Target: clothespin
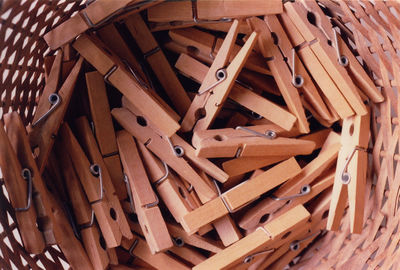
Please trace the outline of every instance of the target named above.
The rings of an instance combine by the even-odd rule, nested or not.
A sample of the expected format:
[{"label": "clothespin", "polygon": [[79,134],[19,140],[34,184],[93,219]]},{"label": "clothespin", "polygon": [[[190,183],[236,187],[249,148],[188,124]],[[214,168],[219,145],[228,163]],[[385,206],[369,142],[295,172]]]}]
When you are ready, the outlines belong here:
[{"label": "clothespin", "polygon": [[310,228],[306,230],[302,233],[296,237],[294,241],[290,241],[282,246],[278,249],[270,256],[264,260],[258,265],[257,269],[273,269],[275,270],[282,269],[292,261],[296,257],[313,241],[324,232],[326,224],[330,201],[331,190],[326,190],[321,196],[314,201],[311,206],[307,206],[307,210],[309,210],[311,214]]},{"label": "clothespin", "polygon": [[[367,74],[358,61],[354,55],[348,47],[345,42],[332,26],[327,17],[323,13],[321,9],[316,2],[307,1],[301,0],[302,4],[307,8],[309,14],[311,13],[316,19],[316,23],[321,30],[322,30],[329,40],[333,41],[335,43],[333,45],[337,51],[338,56],[343,63],[348,63],[344,66],[354,80],[357,85],[374,103],[378,103],[383,101],[384,99],[382,95],[378,90],[371,79]],[[379,16],[374,16],[375,19],[382,18]],[[365,2],[366,5],[370,5],[369,3]],[[379,25],[385,25],[383,22]],[[397,20],[393,21],[397,23]],[[372,8],[371,10],[376,10]]]},{"label": "clothespin", "polygon": [[40,117],[46,114],[47,110],[48,112],[52,105],[50,98],[50,96],[55,94],[55,93],[58,88],[60,76],[63,53],[61,50],[58,50],[53,62],[44,88],[40,99],[39,100],[34,116],[31,123],[36,123]]},{"label": "clothespin", "polygon": [[133,199],[137,216],[147,242],[151,250],[152,254],[162,251],[171,247],[173,244],[158,206],[159,200],[157,196],[152,189],[141,160],[134,140],[128,132],[124,131],[117,132],[117,140],[125,173],[126,173],[130,185],[130,189]]},{"label": "clothespin", "polygon": [[298,229],[304,227],[311,214],[302,206],[300,205],[287,212],[278,219],[272,221],[266,225],[259,228],[247,236],[201,263],[193,268],[197,270],[202,269],[225,269],[245,263],[249,260],[249,256],[254,256],[254,254],[268,250],[273,251],[278,247],[284,243],[287,237]]},{"label": "clothespin", "polygon": [[184,116],[189,107],[191,102],[188,96],[166,58],[152,34],[143,20],[140,14],[135,14],[125,19],[125,24],[132,35],[135,39],[142,52],[145,59],[149,64],[157,77],[174,106],[180,115]]},{"label": "clothespin", "polygon": [[[130,110],[123,108],[116,108],[112,110],[112,114],[123,127],[134,136],[157,156],[187,181],[192,184],[197,193],[209,200],[216,196],[214,191],[204,181],[197,173],[187,162],[184,158],[187,158],[195,165],[217,180],[222,182],[226,181],[228,177],[225,172],[224,172],[215,165],[206,159],[197,157],[195,154],[195,149],[182,139],[175,134],[170,138],[166,138],[157,134],[152,127],[153,126],[149,119],[147,119],[140,115],[137,110],[130,104],[128,104]],[[126,100],[122,102],[126,104]]]},{"label": "clothespin", "polygon": [[180,222],[182,217],[196,207],[195,203],[190,200],[191,196],[186,188],[176,177],[165,162],[162,162],[149,151],[144,144],[138,142],[138,147],[140,151],[143,162],[150,180],[155,186],[160,197],[177,222]]},{"label": "clothespin", "polygon": [[[283,25],[294,47],[299,47],[297,52],[308,71],[318,85],[321,90],[327,99],[326,104],[329,106],[328,100],[331,103],[337,113],[343,118],[350,116],[354,113],[352,109],[345,98],[340,91],[328,73],[320,62],[315,54],[307,44],[306,40],[304,38],[297,29],[295,23],[289,17],[286,13],[282,13],[280,16]],[[270,21],[267,23],[271,26]]]},{"label": "clothespin", "polygon": [[179,128],[179,125],[173,115],[169,114],[169,110],[165,109],[149,91],[146,91],[149,87],[140,83],[140,80],[135,79],[135,71],[130,72],[118,58],[118,57],[105,48],[101,41],[94,37],[83,33],[73,44],[73,47],[104,76],[106,82],[110,82],[115,87],[133,103],[136,105],[139,110],[155,123],[157,128],[163,132],[166,136],[170,136],[176,132]]},{"label": "clothespin", "polygon": [[[217,56],[200,87],[198,95],[196,96],[182,122],[182,125],[186,131],[191,129],[192,125],[194,124],[194,128],[194,130],[201,130],[206,129],[211,125],[219,111],[220,111],[225,100],[226,100],[233,85],[248,56],[256,41],[257,33],[252,33],[246,43],[227,67],[225,67],[237,34],[237,28],[240,21],[236,21],[232,26]],[[195,119],[195,112],[204,108],[205,116],[194,123]]]},{"label": "clothespin", "polygon": [[332,118],[332,117],[327,107],[319,93],[310,76],[306,70],[303,64],[297,55],[294,47],[291,43],[286,33],[281,24],[280,24],[276,15],[270,15],[264,17],[264,21],[267,23],[268,27],[271,32],[275,33],[275,40],[283,57],[288,60],[286,62],[290,68],[292,77],[291,82],[293,86],[303,92],[306,98],[316,111],[323,119],[328,120]]},{"label": "clothespin", "polygon": [[[276,104],[257,94],[245,88],[236,81],[228,97],[229,98],[252,111],[285,129],[288,130],[292,129],[296,119],[296,117]],[[204,81],[209,69],[208,67],[195,59],[185,54],[181,54],[174,66],[185,75],[200,83]]]},{"label": "clothespin", "polygon": [[22,168],[17,156],[4,129],[3,125],[1,122],[0,131],[0,165],[6,188],[13,208],[14,208],[16,220],[24,247],[29,253],[40,254],[43,250],[45,246],[45,242],[42,234],[39,230],[36,225],[37,214],[32,202],[33,185],[32,180],[32,171],[28,168]]},{"label": "clothespin", "polygon": [[260,224],[265,222],[271,215],[290,201],[293,205],[294,200],[296,202],[301,200],[301,199],[314,191],[314,185],[312,185],[315,179],[330,167],[336,159],[340,148],[340,143],[338,140],[333,144],[331,140],[327,140],[330,146],[325,149],[321,150],[320,154],[303,168],[300,173],[285,183],[270,197],[264,199],[245,213],[239,222],[239,226],[244,229],[249,229],[254,228]]},{"label": "clothespin", "polygon": [[193,21],[200,24],[217,23],[221,19],[224,21],[229,21],[223,18],[231,18],[257,16],[267,14],[277,14],[282,12],[282,3],[276,0],[267,2],[260,0],[252,1],[250,5],[245,1],[238,1],[232,0],[226,1],[218,0],[210,2],[210,1],[195,0],[190,2],[166,2],[148,9],[148,20],[152,22],[172,22],[178,21],[178,24]]},{"label": "clothespin", "polygon": [[69,124],[64,123],[61,128],[61,141],[63,145],[69,147],[64,147],[65,155],[69,155],[73,163],[73,165],[82,185],[91,206],[95,213],[99,226],[108,248],[116,247],[120,245],[122,236],[117,219],[115,210],[108,202],[104,195],[103,179],[102,168],[97,164],[90,164],[90,163],[74,135],[68,125]]},{"label": "clothespin", "polygon": [[268,64],[288,107],[290,112],[294,114],[297,118],[296,124],[301,133],[309,133],[309,127],[301,101],[297,90],[293,84],[291,83],[292,79],[291,73],[276,45],[274,45],[272,35],[264,21],[258,18],[254,17],[247,20],[253,29],[260,33],[258,41],[259,47],[264,58],[272,60],[267,61]]},{"label": "clothespin", "polygon": [[[172,41],[165,44],[165,47],[179,54],[184,53],[188,54],[198,60],[211,65],[214,61],[219,51],[221,50],[224,39],[218,37],[206,32],[193,28],[186,28],[184,29],[178,29],[169,31],[169,36]],[[270,71],[266,65],[255,52],[251,52],[244,66],[247,69],[265,75],[271,75]],[[231,55],[227,55],[230,63],[236,54],[241,50],[241,45],[233,44]],[[240,23],[237,27],[237,31],[239,31],[240,27],[244,23]],[[233,19],[231,27],[236,23]]]},{"label": "clothespin", "polygon": [[183,263],[179,261],[171,256],[163,252],[155,253],[157,254],[152,254],[148,245],[145,240],[137,236],[136,239],[132,240],[123,239],[121,245],[132,257],[136,257],[140,259],[156,269],[169,269],[186,270],[191,269]]},{"label": "clothespin", "polygon": [[348,198],[350,217],[350,231],[353,233],[362,233],[364,210],[365,192],[367,165],[367,149],[369,140],[370,116],[367,114],[362,116],[357,115],[344,119],[342,128],[341,141],[342,147],[339,153],[338,158],[330,208],[327,225],[327,230],[338,230],[343,213],[346,206],[346,202],[345,198],[347,193]]},{"label": "clothespin", "polygon": [[176,245],[181,245],[185,244],[205,250],[209,251],[213,253],[217,253],[223,250],[223,246],[218,242],[214,240],[206,238],[203,237],[197,234],[188,235],[182,228],[181,226],[176,225],[169,223],[167,225],[170,233]]},{"label": "clothespin", "polygon": [[160,3],[162,1],[151,1],[123,0],[113,3],[106,0],[97,0],[73,16],[68,20],[61,24],[44,35],[44,39],[52,50],[56,49],[71,41],[76,37],[85,32],[86,30],[98,28],[107,23],[121,17],[138,12],[153,5]]},{"label": "clothespin", "polygon": [[[77,175],[76,174],[71,160],[69,156],[59,152],[58,156],[63,165],[63,170],[62,170],[69,197],[74,213],[81,239],[92,264],[94,269],[105,269],[109,264],[109,260],[105,246],[102,246],[104,239],[100,235],[99,230],[95,221],[95,215],[87,199]],[[62,147],[57,149],[62,151]]]},{"label": "clothespin", "polygon": [[[115,212],[115,219],[119,226],[120,231],[125,238],[131,239],[133,236],[130,230],[128,222],[126,217],[123,211],[119,200],[117,195],[109,173],[106,166],[98,147],[96,141],[89,124],[88,119],[85,116],[75,119],[76,132],[78,140],[83,148],[87,156],[90,163],[100,166],[101,170],[104,192],[105,193],[104,197]],[[119,185],[123,184],[122,183],[121,179]]]},{"label": "clothespin", "polygon": [[307,18],[307,11],[303,5],[297,2],[295,3],[285,3],[284,7],[287,14],[293,22],[296,22],[295,25],[308,44],[308,45],[315,54],[323,66],[337,86],[340,91],[346,99],[356,114],[363,115],[367,113],[366,107],[361,99],[351,78],[347,72],[344,66],[348,64],[348,58],[342,57],[334,47],[329,46],[327,38],[321,31],[319,28],[309,22]]},{"label": "clothespin", "polygon": [[[225,172],[229,174],[230,177],[236,176],[279,162],[289,158],[291,156],[269,156],[267,157],[240,157],[223,162],[222,166]],[[301,139],[313,141],[315,144],[314,150],[322,147],[322,144],[325,140],[331,130],[326,129],[316,132],[300,137]],[[265,130],[274,130],[277,135],[278,136],[293,137],[293,135],[297,136],[296,131],[294,134],[290,134],[290,132],[285,132],[277,126],[273,125],[265,125]]]},{"label": "clothespin", "polygon": [[99,149],[106,167],[111,177],[112,182],[116,190],[117,194],[120,200],[127,198],[127,194],[126,190],[121,183],[123,179],[123,176],[114,129],[105,85],[101,75],[96,71],[92,72],[85,73],[88,95],[89,103],[94,132]]},{"label": "clothespin", "polygon": [[189,213],[180,221],[185,231],[191,234],[197,229],[229,213],[233,213],[245,205],[251,202],[264,193],[279,185],[300,172],[300,168],[294,158],[291,158],[273,167],[260,175],[237,186],[223,193],[218,197]]},{"label": "clothespin", "polygon": [[311,153],[315,147],[315,143],[308,140],[285,138],[277,136],[276,132],[272,130],[268,130],[263,126],[249,126],[245,127],[239,126],[234,129],[217,129],[196,131],[193,136],[192,143],[196,150],[196,155],[200,157],[210,158],[233,157],[273,156],[285,156],[306,155]]},{"label": "clothespin", "polygon": [[83,61],[81,57],[76,63],[72,70],[58,92],[52,94],[47,97],[43,95],[43,98],[48,100],[52,105],[47,112],[40,116],[38,120],[31,125],[28,129],[30,145],[31,145],[32,149],[39,148],[39,153],[37,157],[37,163],[40,173],[42,173],[46,164],[56,136],[69,104]]}]

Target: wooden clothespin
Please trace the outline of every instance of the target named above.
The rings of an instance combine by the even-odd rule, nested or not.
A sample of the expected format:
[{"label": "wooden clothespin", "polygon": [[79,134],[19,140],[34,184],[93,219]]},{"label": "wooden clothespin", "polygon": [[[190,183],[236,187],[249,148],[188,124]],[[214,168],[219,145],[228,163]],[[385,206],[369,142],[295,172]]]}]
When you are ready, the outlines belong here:
[{"label": "wooden clothespin", "polygon": [[112,3],[107,0],[97,0],[73,16],[68,20],[61,24],[44,35],[44,39],[52,50],[56,49],[69,42],[87,30],[97,28],[117,18],[138,12],[153,5],[162,2],[158,0],[156,1],[124,0]]},{"label": "wooden clothespin", "polygon": [[[343,60],[339,60],[348,65],[344,65],[346,69],[354,80],[355,84],[375,103],[383,102],[384,98],[360,64],[354,55],[348,47],[345,42],[332,26],[331,22],[329,20],[322,11],[318,4],[315,2],[301,0],[302,4],[307,8],[308,12],[312,14],[316,19],[316,23],[321,30],[322,30],[329,40],[333,41],[335,49],[340,53]],[[376,16],[373,18],[381,18],[380,16]],[[383,22],[381,25],[385,25]],[[365,4],[370,4],[366,2]],[[384,7],[386,5],[381,5]]]},{"label": "wooden clothespin", "polygon": [[60,50],[58,50],[53,62],[44,88],[40,98],[33,118],[31,123],[36,123],[40,118],[48,112],[52,105],[50,98],[50,96],[55,94],[58,88],[60,81],[60,76],[63,56],[63,52]]},{"label": "wooden clothespin", "polygon": [[282,185],[272,196],[261,201],[251,209],[245,213],[239,222],[239,226],[244,229],[249,229],[254,228],[260,224],[265,222],[266,217],[270,217],[276,211],[285,205],[289,201],[298,201],[303,197],[313,192],[313,186],[312,184],[314,180],[331,166],[332,166],[336,159],[340,148],[340,142],[338,141],[334,143],[331,143],[327,149],[321,150],[320,154],[303,168],[299,174]]},{"label": "wooden clothespin", "polygon": [[45,167],[53,145],[54,144],[54,140],[69,105],[70,100],[83,62],[83,58],[79,58],[65,81],[57,93],[54,93],[48,96],[42,96],[45,100],[47,99],[52,105],[47,112],[40,116],[38,120],[28,127],[29,139],[32,149],[39,148],[39,153],[36,160],[40,173],[42,173]]},{"label": "wooden clothespin", "polygon": [[178,113],[183,117],[189,107],[191,102],[188,96],[170,65],[164,54],[142,18],[140,14],[135,14],[125,19],[125,24],[132,35],[135,39],[142,52],[145,59],[149,64],[157,77]]},{"label": "wooden clothespin", "polygon": [[265,22],[258,18],[254,17],[247,20],[253,29],[260,33],[258,41],[259,47],[264,58],[272,60],[267,61],[268,64],[288,107],[290,112],[294,114],[297,118],[296,124],[300,132],[305,133],[309,133],[309,125],[306,118],[304,109],[301,103],[300,97],[297,90],[293,84],[291,83],[292,79],[291,73],[288,67],[284,61],[278,47],[274,43],[271,32],[269,30]]},{"label": "wooden clothespin", "polygon": [[83,187],[89,202],[94,212],[104,239],[108,248],[116,247],[120,245],[122,236],[116,216],[116,212],[105,197],[104,194],[102,168],[97,164],[90,164],[90,163],[74,135],[68,125],[69,124],[64,123],[61,128],[61,141],[63,145],[69,147],[64,147],[65,155],[69,155],[73,163],[73,165]]},{"label": "wooden clothespin", "polygon": [[273,167],[260,175],[237,186],[223,193],[218,197],[191,212],[182,218],[181,224],[186,231],[191,234],[199,228],[229,213],[233,213],[245,205],[257,198],[261,195],[282,183],[300,172],[300,168],[294,158],[291,158]]},{"label": "wooden clothespin", "polygon": [[[48,238],[55,238],[55,241],[58,245],[67,259],[73,267],[82,267],[85,269],[91,269],[91,264],[79,240],[75,238],[74,234],[65,214],[59,203],[46,188],[46,184],[40,174],[32,154],[25,128],[17,112],[14,112],[4,115],[4,119],[7,130],[7,134],[18,158],[23,168],[29,168],[31,172],[33,186],[31,191],[37,194],[31,203],[33,208],[33,202],[38,211],[44,211],[45,215],[42,220],[37,220],[51,231],[43,231],[47,243]],[[35,228],[28,231],[30,237],[35,236],[37,227],[35,222]],[[22,228],[30,223],[23,222]],[[24,232],[20,229],[21,234],[24,235]],[[41,243],[38,239],[36,244]],[[38,208],[44,208],[41,210]]]},{"label": "wooden clothespin", "polygon": [[150,266],[156,269],[169,269],[186,270],[191,269],[183,263],[178,260],[167,253],[161,252],[154,254],[152,254],[148,245],[145,240],[137,236],[136,239],[132,240],[123,239],[121,245],[131,256],[136,257],[145,262]]},{"label": "wooden clothespin", "polygon": [[367,165],[367,150],[369,139],[370,118],[369,114],[361,116],[357,115],[344,119],[342,128],[341,141],[342,147],[339,153],[338,158],[332,196],[327,225],[327,230],[338,230],[340,225],[341,218],[347,203],[346,198],[346,194],[348,198],[350,217],[350,231],[353,233],[361,233],[363,226],[365,192]]},{"label": "wooden clothespin", "polygon": [[121,131],[117,133],[117,140],[123,166],[129,182],[131,192],[135,206],[136,213],[141,227],[152,254],[165,250],[173,246],[173,244],[160,210],[158,206],[159,200],[157,196],[153,191],[148,179],[135,142],[131,135],[125,131]]},{"label": "wooden clothespin", "polygon": [[[109,173],[98,147],[87,118],[84,116],[75,120],[76,131],[77,137],[88,158],[89,162],[92,164],[97,164],[101,169],[102,178],[105,197],[109,204],[115,212],[115,218],[123,237],[130,239],[133,237],[128,222],[117,195]],[[122,181],[121,179],[119,185],[122,185]]]},{"label": "wooden clothespin", "polygon": [[295,22],[295,26],[306,41],[311,49],[315,54],[324,68],[335,83],[340,91],[346,99],[349,105],[351,106],[355,113],[362,115],[367,114],[367,109],[359,95],[353,81],[347,72],[344,66],[347,64],[348,59],[343,57],[335,51],[334,47],[328,45],[328,39],[318,27],[310,23],[307,18],[307,11],[301,3],[295,2],[297,3],[285,3],[285,11],[292,21]]},{"label": "wooden clothespin", "polygon": [[298,57],[294,47],[288,37],[285,31],[279,21],[276,15],[270,15],[264,17],[264,21],[266,22],[268,27],[271,32],[275,33],[275,40],[283,57],[287,59],[286,63],[287,63],[290,68],[292,77],[291,82],[293,86],[301,91],[304,95],[307,100],[312,105],[315,110],[322,118],[329,121],[332,117],[327,107],[319,93],[310,76],[306,70],[303,64]]},{"label": "wooden clothespin", "polygon": [[272,252],[274,250],[285,242],[286,238],[306,224],[310,214],[301,204],[287,212],[278,219],[271,222],[264,226],[260,227],[252,233],[201,263],[193,268],[197,270],[202,269],[226,269],[251,261],[255,254],[268,250]]},{"label": "wooden clothespin", "polygon": [[[269,100],[246,88],[236,82],[233,87],[228,97],[234,101],[265,118],[285,129],[288,130],[292,129],[296,119],[296,117],[284,109]],[[185,75],[200,83],[203,82],[209,69],[207,66],[186,54],[181,54],[174,66]]]},{"label": "wooden clothespin", "polygon": [[207,129],[213,122],[216,116],[221,109],[223,104],[227,98],[239,73],[242,68],[254,45],[257,37],[257,33],[253,32],[245,44],[226,68],[226,65],[234,43],[236,38],[239,21],[236,21],[232,26],[224,42],[221,46],[221,49],[217,55],[215,60],[209,70],[199,90],[198,94],[192,103],[182,122],[182,125],[186,131],[191,129],[192,122],[197,120],[195,118],[196,111],[204,109],[204,117],[198,120],[194,123],[194,130],[200,130]]},{"label": "wooden clothespin", "polygon": [[254,0],[250,3],[246,1],[231,0],[227,1],[218,0],[214,1],[195,0],[190,2],[166,2],[148,9],[148,20],[152,22],[168,22],[177,21],[182,24],[193,21],[200,24],[205,23],[217,23],[220,21],[230,21],[222,18],[231,18],[257,16],[267,14],[277,14],[282,12],[282,3],[276,0],[267,2],[260,0]]},{"label": "wooden clothespin", "polygon": [[294,241],[289,241],[278,249],[270,256],[269,256],[258,264],[257,269],[273,269],[275,270],[282,269],[292,261],[296,257],[313,241],[322,234],[326,225],[327,218],[327,214],[329,209],[331,190],[326,190],[323,194],[313,202],[311,206],[307,206],[307,210],[309,210],[311,214],[310,228],[304,231],[296,237]]},{"label": "wooden clothespin", "polygon": [[[225,172],[229,174],[230,177],[236,176],[258,169],[284,160],[289,158],[291,156],[270,156],[266,157],[240,157],[223,162],[222,166]],[[331,130],[326,129],[316,132],[300,137],[301,139],[306,140],[312,140],[315,144],[315,149],[322,147],[323,142],[326,138]],[[274,130],[278,136],[292,137],[298,135],[296,132],[292,134],[285,132],[277,126],[273,125],[269,125],[269,127],[266,126],[266,130]]]},{"label": "wooden clothespin", "polygon": [[198,206],[191,199],[189,192],[186,188],[177,178],[165,162],[162,162],[150,152],[144,144],[138,142],[138,148],[139,150],[148,175],[150,180],[155,186],[160,197],[177,222],[179,223],[182,217]]},{"label": "wooden clothespin", "polygon": [[179,125],[176,120],[175,116],[170,113],[153,95],[151,92],[145,90],[150,88],[139,80],[135,79],[135,71],[130,72],[120,60],[118,57],[105,48],[101,41],[96,38],[92,35],[83,34],[73,43],[73,47],[90,63],[103,75],[106,81],[111,83],[115,87],[133,103],[134,103],[141,112],[149,118],[153,120],[156,126],[161,132],[167,136],[171,136],[173,134],[179,129]]},{"label": "wooden clothespin", "polygon": [[197,193],[207,201],[215,197],[215,193],[210,187],[197,173],[184,158],[187,158],[195,165],[217,180],[223,182],[227,181],[228,175],[211,162],[206,159],[195,156],[195,149],[177,135],[176,134],[169,138],[162,137],[154,131],[152,122],[140,115],[136,109],[131,104],[123,103],[128,105],[130,110],[123,108],[116,108],[112,110],[112,114],[121,125],[137,139],[142,143],[169,166],[193,186]]},{"label": "wooden clothespin", "polygon": [[114,129],[105,85],[101,74],[96,71],[93,72],[89,72],[85,74],[87,87],[91,118],[93,124],[95,137],[106,167],[109,173],[117,194],[120,200],[127,198],[127,191],[121,183],[123,182],[123,176]]},{"label": "wooden clothespin", "polygon": [[[309,46],[304,38],[297,29],[295,22],[292,21],[286,13],[279,14],[279,16],[286,31],[294,47],[299,47],[297,52],[308,71],[315,81],[327,99],[326,104],[327,106],[330,102],[342,119],[343,118],[350,116],[354,114],[353,110],[350,106],[345,98],[338,88],[333,80],[320,62],[315,54]],[[271,22],[268,19],[268,23],[272,30]]]},{"label": "wooden clothespin", "polygon": [[[63,170],[62,170],[69,197],[74,213],[75,218],[81,238],[87,254],[93,266],[93,269],[100,269],[102,270],[108,267],[110,260],[109,260],[105,246],[102,246],[104,240],[100,234],[98,227],[95,221],[95,215],[87,199],[77,175],[76,174],[71,160],[69,156],[59,152],[58,156],[63,165]],[[57,147],[59,151],[63,149]]]},{"label": "wooden clothespin", "polygon": [[295,139],[280,137],[272,130],[268,130],[263,126],[249,126],[245,127],[239,126],[234,129],[217,129],[196,131],[193,136],[192,143],[196,150],[197,156],[207,158],[237,157],[272,156],[285,156],[306,155],[311,153],[315,147],[315,143],[308,140]]},{"label": "wooden clothespin", "polygon": [[[187,28],[183,29],[178,29],[169,31],[169,36],[172,41],[165,44],[166,48],[179,54],[184,53],[188,54],[192,57],[200,61],[211,65],[214,61],[219,51],[221,50],[224,39],[218,37],[206,32],[193,28]],[[246,69],[265,75],[272,75],[266,64],[259,57],[255,52],[251,52],[244,66]],[[232,50],[231,55],[227,55],[230,63],[236,54],[241,50],[241,46],[234,44]],[[244,23],[240,23],[237,27],[237,31],[239,31],[240,27]],[[231,27],[236,24],[234,19],[231,25]]]},{"label": "wooden clothespin", "polygon": [[14,208],[16,220],[24,247],[27,252],[34,254],[40,254],[45,247],[45,242],[42,234],[37,226],[36,227],[37,214],[36,210],[32,203],[33,183],[32,179],[33,177],[31,169],[22,167],[14,149],[10,142],[10,140],[7,135],[1,122],[0,129],[0,165],[6,189],[11,202],[11,206]]}]

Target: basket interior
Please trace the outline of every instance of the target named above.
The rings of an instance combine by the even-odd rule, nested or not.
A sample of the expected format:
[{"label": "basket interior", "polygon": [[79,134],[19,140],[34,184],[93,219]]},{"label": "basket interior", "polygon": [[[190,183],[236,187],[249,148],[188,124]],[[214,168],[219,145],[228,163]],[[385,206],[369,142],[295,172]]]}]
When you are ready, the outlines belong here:
[{"label": "basket interior", "polygon": [[[335,268],[364,269],[374,269],[378,267],[385,269],[399,269],[400,256],[398,227],[399,223],[398,201],[400,185],[400,171],[398,166],[399,152],[397,144],[399,139],[398,100],[397,87],[400,83],[400,4],[392,1],[374,3],[367,1],[363,2],[349,1],[345,5],[350,9],[346,10],[335,1],[321,0],[320,4],[330,10],[333,23],[341,29],[341,33],[350,47],[354,49],[354,53],[384,94],[386,101],[377,105],[372,104],[373,112],[372,139],[374,143],[370,158],[371,165],[368,170],[367,189],[370,195],[367,199],[365,217],[365,227],[361,235],[352,235],[349,231],[349,217],[343,217],[342,231],[336,233],[332,232],[327,233],[303,253],[298,263],[292,268],[324,267],[319,269]],[[85,7],[85,1],[69,0],[54,1],[48,0],[22,1],[6,0],[0,2],[0,64],[0,93],[1,97],[0,116],[7,112],[18,111],[26,125],[32,120],[38,99],[44,86],[43,56],[47,55],[50,51],[42,37],[47,32],[70,17],[79,10]],[[3,181],[0,181],[1,190],[0,195],[0,269],[41,269],[58,269],[68,266],[63,255],[56,246],[49,247],[43,254],[32,256],[24,250],[15,222],[14,212],[9,202]]]}]

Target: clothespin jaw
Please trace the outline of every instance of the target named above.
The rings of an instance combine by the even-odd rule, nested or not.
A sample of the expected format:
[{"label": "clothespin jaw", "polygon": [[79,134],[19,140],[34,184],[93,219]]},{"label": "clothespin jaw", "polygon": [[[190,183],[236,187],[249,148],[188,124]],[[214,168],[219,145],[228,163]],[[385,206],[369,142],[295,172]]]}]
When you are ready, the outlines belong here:
[{"label": "clothespin jaw", "polygon": [[134,202],[137,215],[143,232],[151,251],[153,254],[169,248],[173,246],[172,241],[158,206],[159,200],[157,196],[152,189],[137,149],[136,144],[131,135],[125,131],[121,131],[117,133],[117,140],[123,165],[130,184],[131,192]]},{"label": "clothespin jaw", "polygon": [[274,249],[280,246],[284,240],[281,238],[287,238],[292,232],[305,224],[310,216],[310,214],[301,204],[287,212],[278,219],[275,220],[262,227],[260,227],[252,233],[201,263],[193,268],[197,270],[202,269],[228,269],[248,261],[248,257],[263,250]]},{"label": "clothespin jaw", "polygon": [[339,153],[335,178],[327,226],[327,230],[338,230],[343,213],[346,206],[346,194],[348,198],[350,216],[350,231],[353,233],[362,233],[364,210],[367,163],[367,150],[369,139],[369,135],[370,119],[369,114],[361,116],[357,115],[344,119],[343,123],[341,139],[342,147]]},{"label": "clothespin jaw", "polygon": [[[216,116],[221,109],[223,104],[228,97],[229,93],[233,86],[237,77],[256,42],[258,34],[254,31],[249,38],[229,65],[226,69],[226,75],[222,75],[224,72],[217,72],[216,75],[220,74],[218,77],[220,81],[223,80],[222,82],[217,85],[213,88],[213,94],[209,96],[207,101],[204,107],[205,112],[205,116],[197,121],[194,129],[195,131],[200,130],[206,129],[212,124],[216,117]],[[226,77],[226,79],[222,78]]]}]

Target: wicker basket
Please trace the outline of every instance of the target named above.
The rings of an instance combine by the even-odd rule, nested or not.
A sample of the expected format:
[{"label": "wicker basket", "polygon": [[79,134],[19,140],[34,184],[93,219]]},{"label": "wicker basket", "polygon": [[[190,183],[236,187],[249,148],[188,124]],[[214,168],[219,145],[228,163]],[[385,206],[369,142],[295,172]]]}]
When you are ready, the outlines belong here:
[{"label": "wicker basket", "polygon": [[[325,7],[334,24],[340,28],[342,35],[352,48],[358,48],[354,52],[371,75],[386,97],[386,101],[378,105],[373,105],[373,120],[372,132],[374,147],[371,155],[367,190],[369,195],[365,215],[365,227],[361,235],[350,235],[349,230],[348,218],[343,218],[342,231],[337,233],[328,232],[304,252],[292,268],[341,269],[400,269],[399,229],[398,202],[400,183],[400,170],[395,166],[399,158],[397,146],[399,138],[398,101],[396,88],[400,83],[400,58],[396,51],[400,49],[400,4],[393,1],[378,1],[374,4],[368,1],[348,1],[340,3],[332,0],[320,0],[320,4]],[[43,56],[51,52],[43,38],[43,34],[64,21],[86,5],[83,0],[0,0],[0,14],[1,18],[0,35],[0,84],[1,98],[0,115],[12,111],[18,111],[26,125],[31,121],[37,102],[44,85]],[[33,256],[27,253],[23,248],[15,221],[14,211],[10,204],[2,181],[0,181],[0,269],[61,269],[68,266],[63,255],[56,246],[48,247],[43,254]]]}]

